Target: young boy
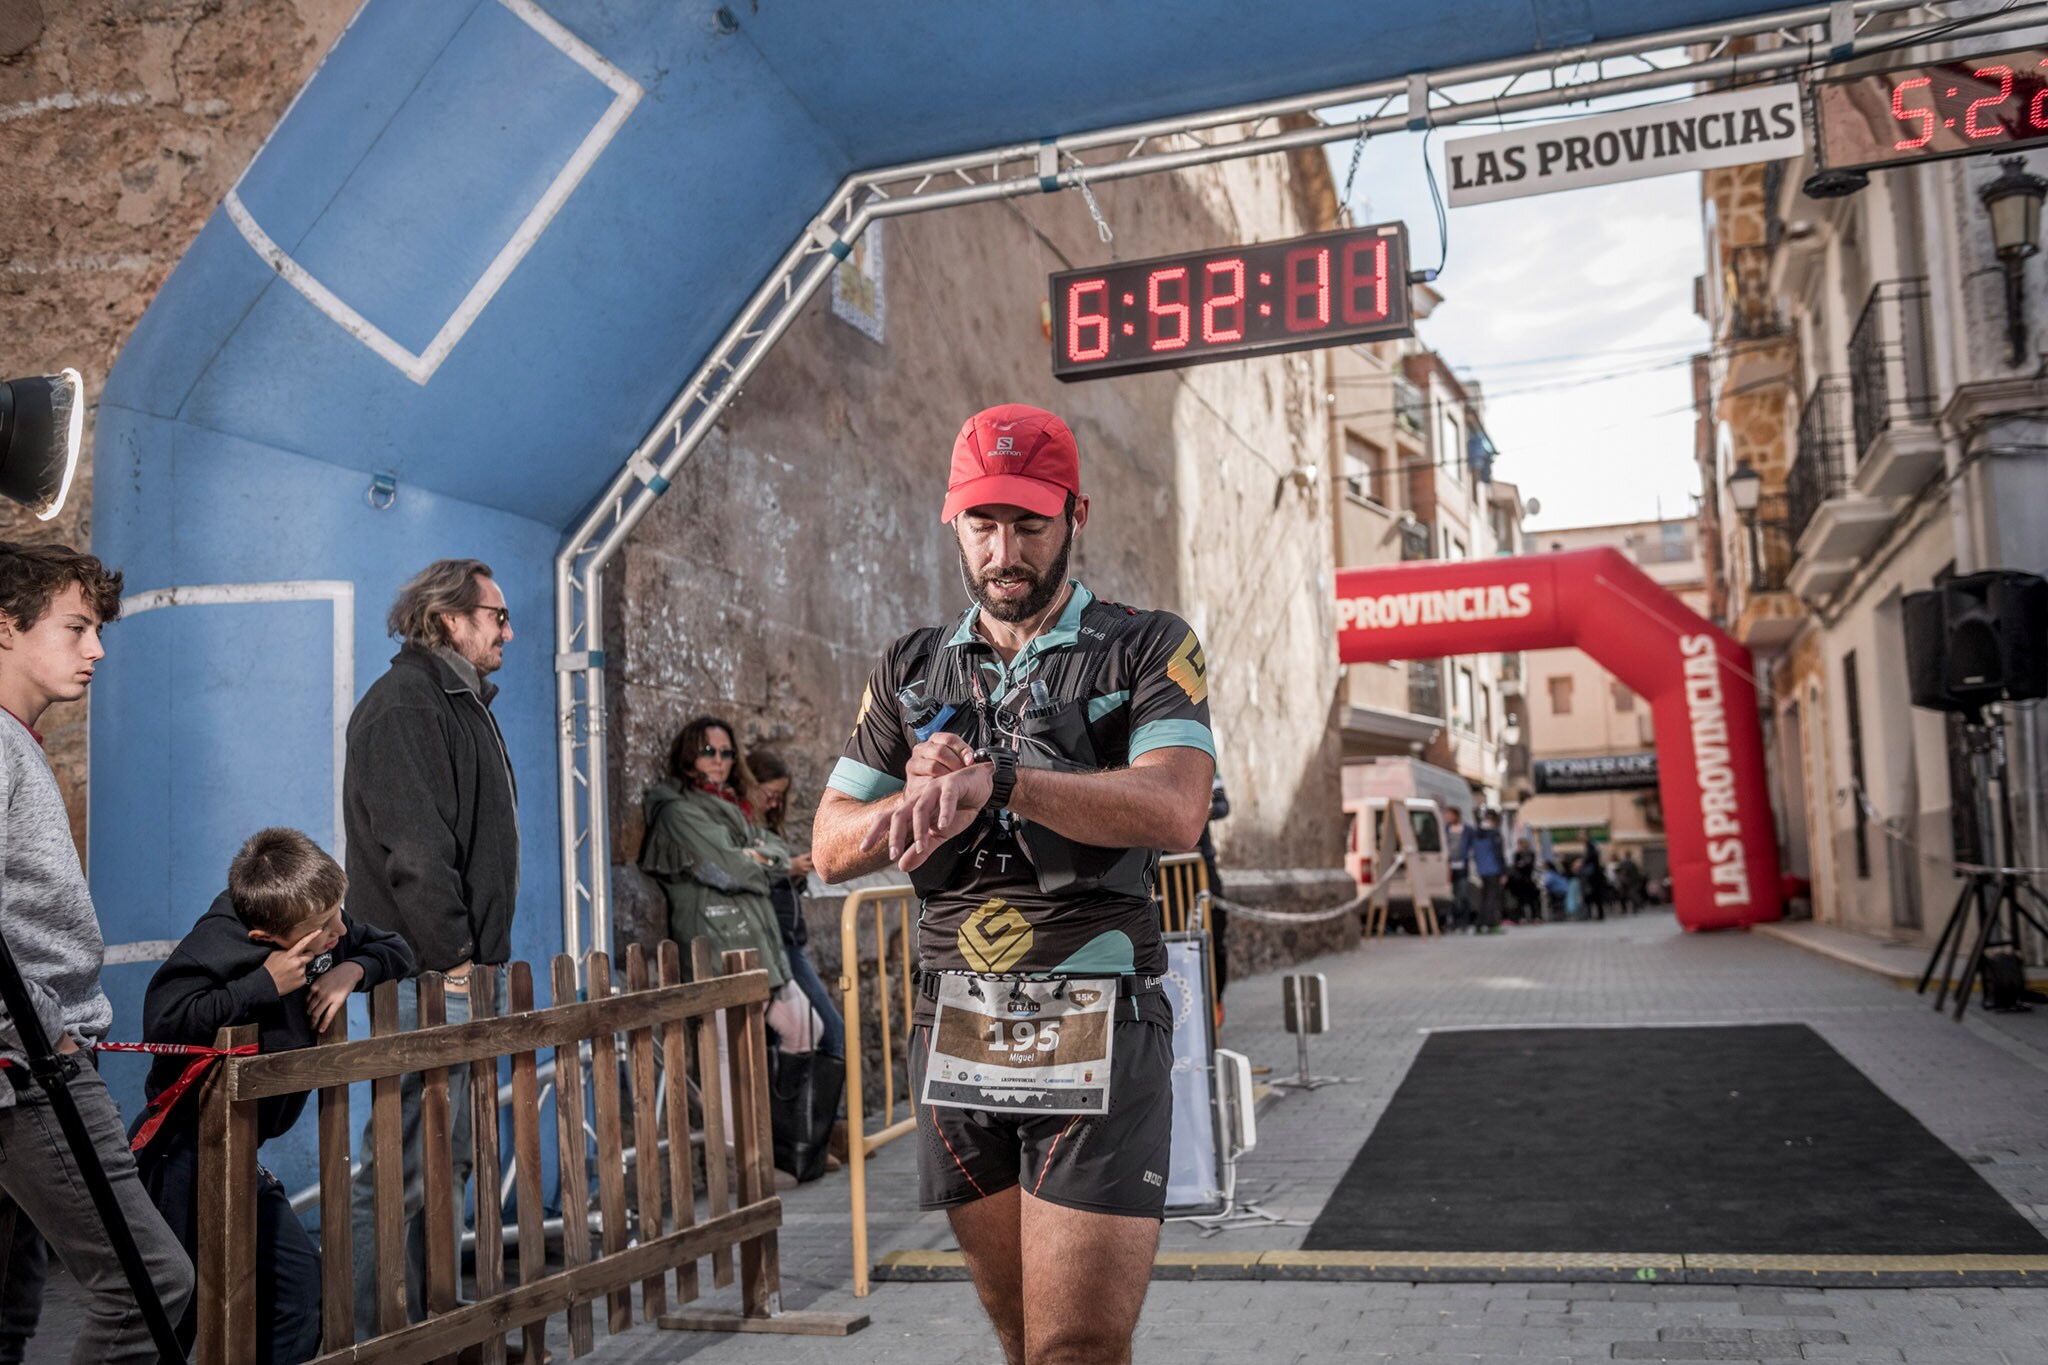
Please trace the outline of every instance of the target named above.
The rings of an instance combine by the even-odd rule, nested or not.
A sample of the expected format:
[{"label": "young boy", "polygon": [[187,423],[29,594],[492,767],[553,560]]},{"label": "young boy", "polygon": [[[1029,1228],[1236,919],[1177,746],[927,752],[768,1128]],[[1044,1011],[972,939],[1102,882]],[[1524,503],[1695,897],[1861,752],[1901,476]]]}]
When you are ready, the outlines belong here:
[{"label": "young boy", "polygon": [[52,1114],[49,1097],[27,1071],[18,1028],[36,1028],[73,1066],[68,1084],[164,1308],[175,1321],[192,1292],[193,1267],[139,1183],[117,1109],[90,1058],[110,1024],[112,1009],[100,986],[103,942],[62,796],[35,727],[52,704],[82,700],[104,651],[99,631],[119,615],[122,580],[94,557],[60,545],[0,544],[0,831],[0,923],[36,1007],[34,1020],[0,1019],[0,1253],[0,1362],[20,1361],[34,1333],[41,1306],[47,1240],[90,1296],[87,1321],[73,1343],[70,1359],[95,1365],[157,1361],[157,1351],[105,1227],[85,1197],[76,1161]]},{"label": "young boy", "polygon": [[[144,1000],[144,1037],[147,1042],[212,1046],[221,1028],[255,1023],[262,1053],[307,1047],[344,1011],[349,993],[413,974],[414,957],[402,937],[347,918],[341,908],[348,880],[340,867],[304,833],[275,827],[251,836],[230,865],[227,887],[154,976]],[[257,1202],[258,1263],[267,1273],[258,1288],[257,1361],[288,1365],[318,1354],[321,1317],[320,1256],[277,1179],[261,1170]],[[153,1065],[146,1088],[151,1105],[136,1130],[142,1180],[173,1233],[198,1253],[198,1085],[175,1089],[191,1059],[165,1055]],[[290,1129],[305,1109],[308,1091],[259,1101],[258,1144]]]}]

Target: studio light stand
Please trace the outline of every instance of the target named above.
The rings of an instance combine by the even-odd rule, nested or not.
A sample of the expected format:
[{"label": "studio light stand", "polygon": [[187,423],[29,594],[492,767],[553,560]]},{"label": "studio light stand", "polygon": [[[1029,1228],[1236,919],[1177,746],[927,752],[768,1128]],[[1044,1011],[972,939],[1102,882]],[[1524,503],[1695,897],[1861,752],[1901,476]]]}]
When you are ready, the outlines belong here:
[{"label": "studio light stand", "polygon": [[[2026,924],[2048,939],[2048,927],[2029,904],[2048,912],[2048,902],[2029,878],[2011,867],[2015,845],[2003,715],[1989,720],[1981,709],[1963,715],[1964,731],[1971,755],[1979,828],[1991,832],[1984,818],[1995,806],[1988,789],[1997,784],[1995,846],[1986,853],[1990,866],[1970,870],[1917,986],[1923,995],[1946,953],[1935,1009],[1942,1010],[1952,987],[1955,992],[1954,1017],[1961,1021],[1972,986],[1981,983],[1990,1008],[1990,983],[1985,971],[1985,953],[1996,947],[2022,948],[2021,925]],[[1966,938],[1972,939],[1961,977],[1954,973]],[[1974,911],[1976,922],[1973,939],[1971,922]]]}]

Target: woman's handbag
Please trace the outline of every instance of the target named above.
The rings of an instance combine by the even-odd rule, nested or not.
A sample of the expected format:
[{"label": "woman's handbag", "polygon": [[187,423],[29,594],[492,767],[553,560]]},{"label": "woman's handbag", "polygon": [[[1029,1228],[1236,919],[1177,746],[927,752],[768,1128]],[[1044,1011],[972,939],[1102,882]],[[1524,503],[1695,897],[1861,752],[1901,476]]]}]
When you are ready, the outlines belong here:
[{"label": "woman's handbag", "polygon": [[774,1047],[769,1052],[770,1105],[775,1167],[805,1182],[817,1179],[826,1172],[829,1136],[837,1117],[845,1082],[845,1059],[816,1050],[793,1054]]}]

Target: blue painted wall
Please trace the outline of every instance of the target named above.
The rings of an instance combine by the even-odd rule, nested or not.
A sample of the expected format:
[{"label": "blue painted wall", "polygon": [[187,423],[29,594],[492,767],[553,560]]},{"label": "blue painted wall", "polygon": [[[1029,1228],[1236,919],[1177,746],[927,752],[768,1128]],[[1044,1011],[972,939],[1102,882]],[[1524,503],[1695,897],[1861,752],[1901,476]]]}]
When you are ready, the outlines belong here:
[{"label": "blue painted wall", "polygon": [[[338,577],[356,585],[356,695],[378,676],[391,652],[381,621],[395,586],[433,557],[473,554],[495,566],[517,629],[496,708],[521,779],[522,893],[514,952],[538,963],[559,948],[550,571],[564,530],[616,469],[751,291],[849,170],[1765,10],[1753,0],[1311,0],[1280,7],[1201,0],[1049,0],[1036,4],[732,0],[733,32],[704,0],[544,0],[540,18],[521,0],[369,0],[237,187],[249,221],[363,322],[417,356],[444,327],[618,96],[545,34],[557,23],[636,82],[643,95],[551,222],[428,380],[418,383],[280,278],[223,210],[214,215],[146,312],[108,381],[97,416],[94,542],[135,588]],[[324,604],[166,608],[117,629],[92,709],[92,881],[109,943],[179,936],[219,890],[233,849],[258,826],[290,822],[331,840],[331,661]],[[109,969],[118,1038],[136,1031],[148,966]],[[310,1124],[265,1156],[292,1187],[310,1176]],[[109,1072],[129,1113],[138,1102],[140,1066],[115,1061]],[[363,493],[378,472],[398,479],[396,505],[373,511]]]}]

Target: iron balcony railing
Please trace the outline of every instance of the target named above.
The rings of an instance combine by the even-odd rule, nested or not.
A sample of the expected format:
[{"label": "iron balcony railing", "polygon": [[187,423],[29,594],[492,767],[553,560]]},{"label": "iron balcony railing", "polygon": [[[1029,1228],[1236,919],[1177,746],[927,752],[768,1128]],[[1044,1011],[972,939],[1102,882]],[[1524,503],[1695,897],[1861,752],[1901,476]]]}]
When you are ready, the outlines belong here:
[{"label": "iron balcony railing", "polygon": [[1395,413],[1397,422],[1419,435],[1426,431],[1427,410],[1425,396],[1420,388],[1405,378],[1397,375],[1394,380]]},{"label": "iron balcony railing", "polygon": [[1446,714],[1444,702],[1443,663],[1442,659],[1412,660],[1408,663],[1409,711],[1413,714],[1443,719]]},{"label": "iron balcony railing", "polygon": [[1731,247],[1723,279],[1723,305],[1727,314],[1726,339],[1732,341],[1761,341],[1785,335],[1787,330],[1784,318],[1771,292],[1769,280],[1771,249],[1763,244]]},{"label": "iron balcony railing", "polygon": [[1802,411],[1795,454],[1788,476],[1786,536],[1796,545],[1823,502],[1841,495],[1848,486],[1854,434],[1850,377],[1826,376],[1817,382]]},{"label": "iron balcony railing", "polygon": [[1931,422],[1935,409],[1929,326],[1929,282],[1923,277],[1878,283],[1868,298],[1849,342],[1851,373],[1854,383],[1854,438],[1858,462],[1867,456],[1876,438],[1897,424]]},{"label": "iron balcony railing", "polygon": [[1787,591],[1790,570],[1794,560],[1794,538],[1789,532],[1788,499],[1784,491],[1769,491],[1764,494],[1749,526],[1748,544],[1742,549],[1743,573],[1749,595]]},{"label": "iron balcony railing", "polygon": [[1415,520],[1405,520],[1400,523],[1400,545],[1402,562],[1434,558],[1435,527],[1434,523]]}]

